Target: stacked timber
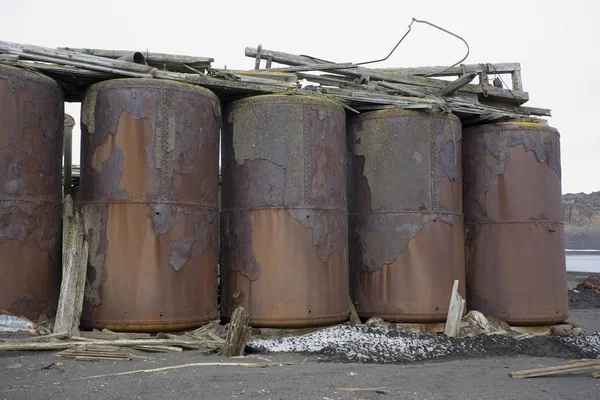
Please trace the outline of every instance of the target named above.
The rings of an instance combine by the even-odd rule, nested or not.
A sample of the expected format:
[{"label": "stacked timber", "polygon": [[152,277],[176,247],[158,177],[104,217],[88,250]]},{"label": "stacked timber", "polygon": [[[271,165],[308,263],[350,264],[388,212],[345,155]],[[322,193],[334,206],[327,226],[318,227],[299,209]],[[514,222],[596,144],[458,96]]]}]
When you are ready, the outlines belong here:
[{"label": "stacked timber", "polygon": [[[459,65],[453,67],[391,68],[381,69],[364,67],[361,63],[334,63],[311,57],[264,49],[260,45],[256,48],[246,47],[245,54],[255,60],[255,69],[243,71],[211,68],[212,58],[119,50],[51,48],[0,41],[0,63],[37,71],[55,79],[64,88],[66,101],[81,101],[84,92],[91,85],[105,80],[124,77],[167,79],[206,87],[216,93],[223,103],[256,94],[320,95],[338,100],[352,113],[389,108],[418,109],[453,113],[459,117],[464,125],[532,116],[550,116],[550,110],[523,106],[529,99],[528,92],[523,92],[520,63]],[[490,84],[488,74],[498,77],[510,75],[512,89]],[[266,63],[266,69],[260,69],[263,59]],[[282,66],[274,68],[274,62]],[[478,77],[478,83],[471,83]]]}]

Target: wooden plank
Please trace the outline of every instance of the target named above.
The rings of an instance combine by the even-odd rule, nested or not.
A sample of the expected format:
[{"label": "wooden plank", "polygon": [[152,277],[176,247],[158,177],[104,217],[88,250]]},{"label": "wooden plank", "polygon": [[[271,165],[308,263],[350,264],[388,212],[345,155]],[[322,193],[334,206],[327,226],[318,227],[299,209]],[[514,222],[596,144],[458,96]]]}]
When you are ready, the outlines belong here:
[{"label": "wooden plank", "polygon": [[492,64],[488,63],[482,64],[470,64],[457,66],[447,69],[447,66],[433,66],[419,67],[397,68],[376,68],[375,70],[384,72],[397,73],[419,76],[435,76],[439,77],[454,76],[460,75],[473,72],[478,73],[484,72],[489,73],[510,73],[521,70],[521,64],[516,62],[514,63],[500,63]]},{"label": "wooden plank", "polygon": [[[184,65],[187,65],[191,67],[202,71],[206,68],[210,67],[214,59],[209,57],[201,57],[173,54],[157,53],[141,51],[145,58],[149,66],[161,69],[165,66],[169,70],[180,72],[186,72]],[[110,50],[96,49],[74,48],[65,47],[60,49],[91,55],[113,59],[117,59],[133,52],[132,50]]]},{"label": "wooden plank", "polygon": [[[121,347],[129,347],[143,345],[159,345],[176,346],[184,348],[195,349],[203,347],[202,341],[195,341],[171,339],[138,339],[128,340],[118,339],[116,340],[96,340],[92,342],[98,345],[107,345]],[[13,343],[0,343],[0,351],[27,351],[56,350],[67,349],[80,344],[80,341],[68,340],[63,341],[49,342],[38,343],[34,342]]]},{"label": "wooden plank", "polygon": [[449,337],[455,337],[459,334],[460,324],[465,305],[464,301],[458,293],[458,289],[459,281],[455,279],[453,286],[451,294],[449,308],[444,333],[446,335]]},{"label": "wooden plank", "polygon": [[520,70],[516,70],[511,73],[512,87],[513,91],[523,91],[523,85],[522,81],[521,72]]},{"label": "wooden plank", "polygon": [[358,66],[352,63],[317,63],[311,64],[298,66],[279,68],[271,68],[270,71],[275,72],[291,72],[320,71],[324,71],[338,69],[344,69],[357,68]]},{"label": "wooden plank", "polygon": [[298,328],[292,328],[288,329],[282,328],[251,328],[251,334],[254,338],[271,339],[278,339],[288,337],[301,336],[310,333],[329,328],[328,326],[319,326],[321,327]]},{"label": "wooden plank", "polygon": [[474,72],[472,72],[467,74],[463,75],[454,81],[449,83],[449,84],[439,92],[441,96],[449,96],[453,94],[460,89],[472,81],[478,75]]},{"label": "wooden plank", "polygon": [[84,230],[82,217],[74,207],[72,197],[68,194],[64,199],[63,222],[63,244],[62,257],[63,263],[61,288],[54,328],[54,333],[66,333],[70,335],[77,334],[83,305],[89,246],[84,239]]},{"label": "wooden plank", "polygon": [[222,355],[226,357],[240,356],[243,355],[247,340],[250,333],[249,322],[250,318],[248,312],[243,307],[239,307],[234,310],[230,321],[226,339],[223,346]]},{"label": "wooden plank", "polygon": [[362,323],[360,318],[358,315],[355,307],[351,297],[349,297],[349,302],[350,314],[349,319],[351,327],[352,326],[359,325]]},{"label": "wooden plank", "polygon": [[600,366],[600,360],[595,360],[591,361],[583,362],[578,363],[552,367],[542,368],[527,370],[518,371],[509,373],[509,376],[513,378],[524,378],[544,376],[553,375],[559,374],[567,372],[573,373],[574,372],[583,372]]}]

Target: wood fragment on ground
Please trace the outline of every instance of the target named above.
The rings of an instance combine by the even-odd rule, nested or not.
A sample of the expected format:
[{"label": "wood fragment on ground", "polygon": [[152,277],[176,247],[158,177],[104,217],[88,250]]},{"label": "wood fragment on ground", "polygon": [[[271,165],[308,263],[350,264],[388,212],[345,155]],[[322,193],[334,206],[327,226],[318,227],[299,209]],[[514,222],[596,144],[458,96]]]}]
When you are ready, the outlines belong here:
[{"label": "wood fragment on ground", "polygon": [[132,353],[127,349],[113,346],[90,344],[81,344],[57,353],[57,357],[65,359],[93,361],[106,360],[122,360],[145,359],[146,357],[139,356]]},{"label": "wood fragment on ground", "polygon": [[249,322],[250,318],[248,312],[242,307],[237,307],[234,311],[231,317],[226,339],[223,346],[222,355],[226,357],[239,356],[243,354],[250,332]]},{"label": "wood fragment on ground", "polygon": [[453,285],[447,317],[446,324],[444,332],[448,337],[456,337],[459,332],[463,313],[465,308],[466,302],[459,294],[458,291],[459,281],[455,280]]},{"label": "wood fragment on ground", "polygon": [[352,326],[359,325],[362,323],[360,318],[357,313],[356,309],[352,300],[350,296],[349,298],[349,302],[350,314],[349,319],[351,327]]},{"label": "wood fragment on ground", "polygon": [[292,365],[292,363],[284,362],[286,363],[238,363],[216,362],[210,362],[208,363],[192,363],[159,368],[135,370],[117,373],[98,375],[81,378],[77,380],[93,379],[116,376],[120,376],[144,373],[151,373],[168,371],[178,369],[194,367],[211,367],[215,366],[220,367],[235,367],[235,366],[247,368],[262,368]]},{"label": "wood fragment on ground", "polygon": [[388,389],[382,388],[371,388],[349,387],[341,387],[335,389],[336,391],[347,392],[373,392],[381,394],[387,394],[391,393]]},{"label": "wood fragment on ground", "polygon": [[509,376],[513,378],[526,378],[543,376],[554,375],[565,373],[581,373],[600,367],[600,360],[594,360],[592,361],[586,361],[558,366],[534,369],[518,371],[509,373]]}]

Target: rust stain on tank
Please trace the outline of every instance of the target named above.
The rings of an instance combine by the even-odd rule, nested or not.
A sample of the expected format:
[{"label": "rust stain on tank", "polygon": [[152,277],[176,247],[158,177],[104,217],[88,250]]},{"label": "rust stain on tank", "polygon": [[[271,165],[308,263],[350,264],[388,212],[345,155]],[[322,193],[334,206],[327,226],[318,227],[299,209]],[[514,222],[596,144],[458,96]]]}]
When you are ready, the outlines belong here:
[{"label": "rust stain on tank", "polygon": [[349,120],[348,126],[349,172],[348,177],[351,290],[358,313],[363,317],[379,316],[387,320],[413,322],[432,322],[445,320],[453,281],[458,278],[462,293],[465,287],[462,206],[461,149],[461,125],[457,117],[446,115],[397,109],[365,113]]},{"label": "rust stain on tank", "polygon": [[83,320],[83,326],[128,331],[157,331],[178,330],[201,325],[217,317],[218,209],[218,140],[220,124],[220,105],[217,97],[208,90],[194,86],[166,81],[138,79],[124,79],[105,82],[92,86],[86,94],[82,107],[82,170],[80,195],[86,233],[90,249]]},{"label": "rust stain on tank", "polygon": [[347,232],[346,199],[345,115],[342,107],[335,102],[317,97],[265,95],[234,102],[226,109],[222,141],[222,240],[223,313],[226,319],[239,304],[249,309],[253,326],[293,327],[329,324],[346,320],[348,315]]},{"label": "rust stain on tank", "polygon": [[60,86],[51,79],[39,74],[6,66],[0,66],[0,257],[0,309],[35,320],[44,315],[51,317],[55,312],[61,272],[61,259],[60,238],[62,190],[61,168],[64,98]]},{"label": "rust stain on tank", "polygon": [[540,325],[556,323],[566,320],[568,312],[561,197],[560,154],[559,134],[556,130],[542,124],[513,122],[478,126],[465,130],[464,156],[467,272],[468,280],[467,304],[472,308],[514,324],[525,325]]}]

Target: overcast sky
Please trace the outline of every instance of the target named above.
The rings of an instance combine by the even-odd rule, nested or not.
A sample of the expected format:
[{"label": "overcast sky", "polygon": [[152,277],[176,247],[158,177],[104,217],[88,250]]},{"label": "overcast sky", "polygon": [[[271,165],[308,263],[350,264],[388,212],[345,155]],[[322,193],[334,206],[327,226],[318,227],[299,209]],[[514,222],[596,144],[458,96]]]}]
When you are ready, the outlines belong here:
[{"label": "overcast sky", "polygon": [[[562,146],[563,193],[600,191],[600,139],[596,119],[600,102],[600,79],[589,70],[598,66],[598,40],[600,36],[597,5],[591,1],[504,1],[500,2],[460,1],[310,1],[154,1],[106,0],[102,1],[0,0],[0,40],[52,47],[80,47],[110,49],[124,49],[192,55],[215,58],[213,66],[234,69],[252,69],[254,60],[244,57],[244,48],[261,43],[264,48],[298,54],[307,54],[338,62],[358,62],[383,57],[405,32],[412,17],[433,22],[464,37],[470,45],[471,53],[466,63],[521,62],[524,87],[531,99],[526,105],[553,109],[549,123],[560,130]],[[461,42],[426,25],[415,24],[411,33],[388,61],[376,65],[380,67],[399,67],[452,64],[463,56],[464,48]],[[65,109],[79,122],[79,106],[73,103]],[[78,155],[74,155],[74,162],[79,163]]]}]

